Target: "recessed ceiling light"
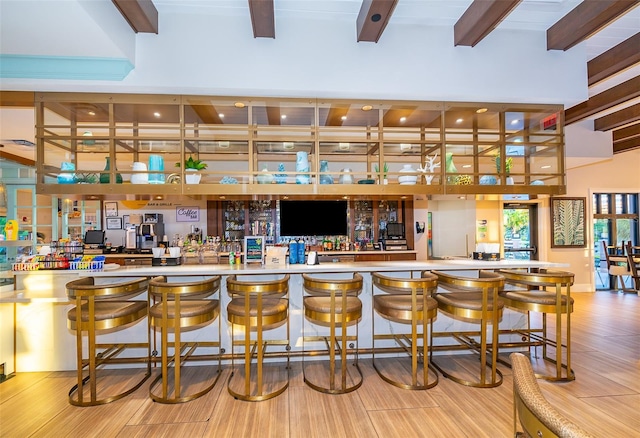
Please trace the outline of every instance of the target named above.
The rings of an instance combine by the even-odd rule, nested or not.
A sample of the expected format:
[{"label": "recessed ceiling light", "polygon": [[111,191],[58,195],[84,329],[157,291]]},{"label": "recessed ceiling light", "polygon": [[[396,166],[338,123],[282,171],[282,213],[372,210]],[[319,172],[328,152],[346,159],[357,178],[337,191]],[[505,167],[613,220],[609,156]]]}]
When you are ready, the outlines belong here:
[{"label": "recessed ceiling light", "polygon": [[97,115],[96,114],[95,111],[88,111],[88,115],[93,116]]},{"label": "recessed ceiling light", "polygon": [[287,196],[283,196],[283,200],[286,200],[290,198]]},{"label": "recessed ceiling light", "polygon": [[464,196],[459,196],[458,199],[462,199],[463,200],[467,198]]},{"label": "recessed ceiling light", "polygon": [[522,143],[523,140],[520,138],[516,138],[512,141],[514,141],[514,143]]},{"label": "recessed ceiling light", "polygon": [[517,119],[512,120],[510,123],[512,124],[510,125],[515,125],[519,123],[519,120]]},{"label": "recessed ceiling light", "polygon": [[345,115],[341,117],[341,120],[347,120],[347,116]]},{"label": "recessed ceiling light", "polygon": [[226,116],[222,113],[220,113],[219,115],[219,119],[220,117],[221,119],[225,117]]},{"label": "recessed ceiling light", "polygon": [[456,123],[460,124],[461,123],[465,120],[461,118],[458,118],[456,121]]},{"label": "recessed ceiling light", "polygon": [[242,102],[235,102],[234,105],[236,108],[244,108],[245,106],[246,105]]},{"label": "recessed ceiling light", "polygon": [[219,199],[223,199],[222,200],[226,199],[226,196],[222,195],[223,196],[219,196]]},{"label": "recessed ceiling light", "polygon": [[551,165],[545,165],[541,166],[541,169],[547,169],[551,168]]},{"label": "recessed ceiling light", "polygon": [[463,168],[469,168],[472,166],[470,164],[466,164],[461,167]]},{"label": "recessed ceiling light", "polygon": [[288,115],[284,114],[282,115],[281,116],[282,121],[283,120],[287,118],[287,116]]},{"label": "recessed ceiling light", "polygon": [[373,109],[372,105],[365,105],[361,107],[362,111],[369,111]]},{"label": "recessed ceiling light", "polygon": [[488,108],[480,108],[476,110],[476,114],[477,113],[479,114],[484,113],[488,111]]},{"label": "recessed ceiling light", "polygon": [[406,122],[406,117],[401,117],[400,119],[400,123],[402,123]]},{"label": "recessed ceiling light", "polygon": [[161,114],[159,112],[155,112],[153,113],[154,117],[159,118],[161,117]]},{"label": "recessed ceiling light", "polygon": [[347,200],[350,198],[347,196],[343,196],[342,199]]},{"label": "recessed ceiling light", "polygon": [[158,195],[154,198],[157,200],[161,200],[164,198],[160,195]]}]

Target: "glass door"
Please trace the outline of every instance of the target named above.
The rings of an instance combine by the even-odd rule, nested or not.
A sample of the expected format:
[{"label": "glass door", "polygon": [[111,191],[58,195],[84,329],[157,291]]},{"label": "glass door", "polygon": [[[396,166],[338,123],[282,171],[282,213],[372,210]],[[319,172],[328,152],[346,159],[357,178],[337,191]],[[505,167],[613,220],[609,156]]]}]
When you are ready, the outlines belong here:
[{"label": "glass door", "polygon": [[504,233],[503,237],[504,243],[504,258],[508,260],[538,260],[537,243],[537,205],[533,204],[505,204],[503,210],[503,215]]}]

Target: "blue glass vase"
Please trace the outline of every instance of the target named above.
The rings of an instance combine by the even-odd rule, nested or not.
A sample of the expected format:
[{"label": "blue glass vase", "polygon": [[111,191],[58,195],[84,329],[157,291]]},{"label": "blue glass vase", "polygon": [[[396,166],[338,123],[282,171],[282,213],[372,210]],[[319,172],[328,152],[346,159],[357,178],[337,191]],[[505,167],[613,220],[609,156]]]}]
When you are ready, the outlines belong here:
[{"label": "blue glass vase", "polygon": [[[332,184],[334,183],[333,178],[331,175],[320,175],[320,184]],[[324,160],[320,161],[320,172],[328,172],[328,161]]]},{"label": "blue glass vase", "polygon": [[[296,167],[296,172],[309,172],[309,165],[308,156],[307,152],[299,151],[297,152]],[[296,184],[310,184],[310,174],[296,174]]]}]

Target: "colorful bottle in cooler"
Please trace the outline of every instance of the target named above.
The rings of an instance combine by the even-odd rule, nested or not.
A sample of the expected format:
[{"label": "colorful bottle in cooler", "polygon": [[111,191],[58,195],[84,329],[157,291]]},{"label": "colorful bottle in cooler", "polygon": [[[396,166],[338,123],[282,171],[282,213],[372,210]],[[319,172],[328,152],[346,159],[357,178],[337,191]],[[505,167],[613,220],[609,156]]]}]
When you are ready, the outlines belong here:
[{"label": "colorful bottle in cooler", "polygon": [[298,259],[298,253],[297,251],[298,245],[294,237],[289,243],[289,263],[292,264],[296,264]]},{"label": "colorful bottle in cooler", "polygon": [[299,238],[297,245],[297,250],[298,256],[297,254],[298,263],[300,264],[304,264],[305,262],[305,243],[302,237]]}]

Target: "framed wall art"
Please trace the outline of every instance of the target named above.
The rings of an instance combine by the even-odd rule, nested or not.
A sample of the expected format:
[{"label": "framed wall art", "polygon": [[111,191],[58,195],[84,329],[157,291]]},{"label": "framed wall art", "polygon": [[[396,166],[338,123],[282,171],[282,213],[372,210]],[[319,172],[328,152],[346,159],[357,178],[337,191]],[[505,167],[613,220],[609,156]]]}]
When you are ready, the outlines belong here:
[{"label": "framed wall art", "polygon": [[552,234],[551,245],[552,248],[582,248],[586,247],[586,227],[585,218],[586,198],[551,197],[551,230]]}]

